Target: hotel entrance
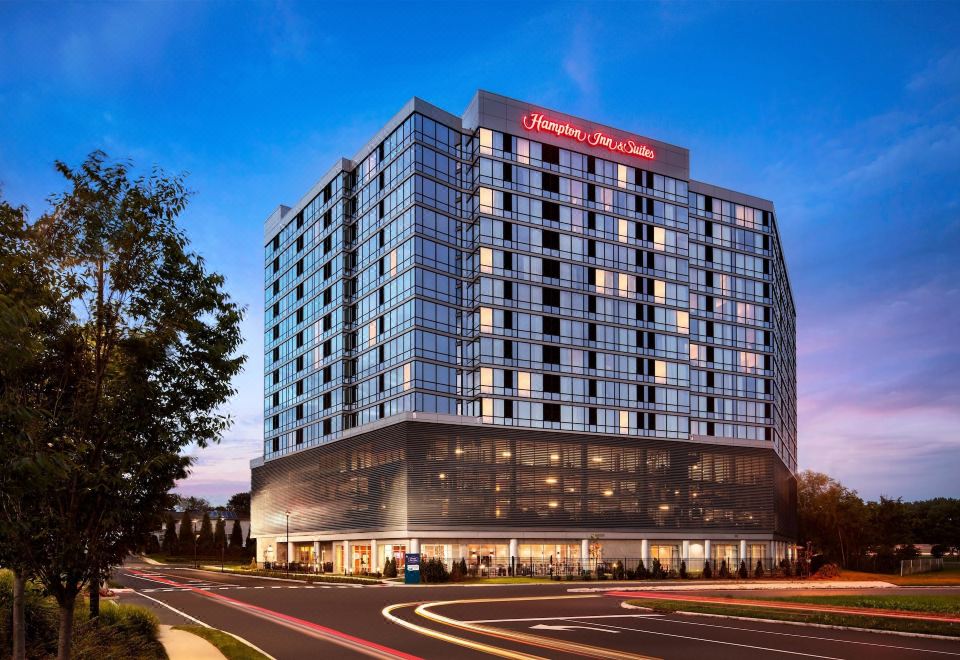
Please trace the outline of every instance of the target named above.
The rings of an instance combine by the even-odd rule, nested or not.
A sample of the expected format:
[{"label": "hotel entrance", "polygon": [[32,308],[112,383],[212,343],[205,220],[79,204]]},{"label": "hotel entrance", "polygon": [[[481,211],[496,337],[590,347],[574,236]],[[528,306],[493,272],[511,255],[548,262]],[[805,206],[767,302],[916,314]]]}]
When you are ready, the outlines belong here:
[{"label": "hotel entrance", "polygon": [[352,572],[355,574],[371,573],[374,569],[371,568],[371,545],[352,545]]}]

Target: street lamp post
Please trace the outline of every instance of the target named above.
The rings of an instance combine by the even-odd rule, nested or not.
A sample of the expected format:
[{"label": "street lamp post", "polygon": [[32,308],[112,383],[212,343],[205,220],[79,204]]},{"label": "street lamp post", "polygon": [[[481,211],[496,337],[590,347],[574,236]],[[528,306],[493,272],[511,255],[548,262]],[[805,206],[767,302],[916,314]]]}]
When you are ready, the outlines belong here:
[{"label": "street lamp post", "polygon": [[195,534],[195,560],[194,564],[195,564],[194,568],[199,568],[198,557],[198,546],[199,534]]},{"label": "street lamp post", "polygon": [[289,510],[285,512],[286,520],[286,572],[289,577],[290,563],[289,526],[290,512]]}]

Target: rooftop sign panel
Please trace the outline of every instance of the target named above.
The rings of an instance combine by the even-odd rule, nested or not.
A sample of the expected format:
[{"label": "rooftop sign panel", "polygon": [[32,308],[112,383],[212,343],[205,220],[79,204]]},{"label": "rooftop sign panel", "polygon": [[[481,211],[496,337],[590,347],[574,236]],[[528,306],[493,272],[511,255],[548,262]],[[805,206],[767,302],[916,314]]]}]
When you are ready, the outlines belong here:
[{"label": "rooftop sign panel", "polygon": [[538,112],[525,115],[521,121],[524,128],[529,131],[554,134],[559,137],[571,139],[595,147],[605,148],[612,152],[650,160],[654,160],[656,156],[654,149],[629,138],[620,138],[609,135],[599,130],[591,133],[569,122],[553,120]]}]

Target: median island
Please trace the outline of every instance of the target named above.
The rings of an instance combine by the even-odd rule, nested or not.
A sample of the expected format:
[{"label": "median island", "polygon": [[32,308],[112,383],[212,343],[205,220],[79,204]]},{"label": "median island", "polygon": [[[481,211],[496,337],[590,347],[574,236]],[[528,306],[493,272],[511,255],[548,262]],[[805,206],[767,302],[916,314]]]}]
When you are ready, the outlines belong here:
[{"label": "median island", "polygon": [[666,613],[685,613],[772,620],[920,634],[960,637],[960,596],[927,596],[888,595],[879,596],[847,595],[805,596],[752,596],[748,599],[735,597],[676,596],[672,594],[668,597],[645,597],[628,600],[628,604]]}]

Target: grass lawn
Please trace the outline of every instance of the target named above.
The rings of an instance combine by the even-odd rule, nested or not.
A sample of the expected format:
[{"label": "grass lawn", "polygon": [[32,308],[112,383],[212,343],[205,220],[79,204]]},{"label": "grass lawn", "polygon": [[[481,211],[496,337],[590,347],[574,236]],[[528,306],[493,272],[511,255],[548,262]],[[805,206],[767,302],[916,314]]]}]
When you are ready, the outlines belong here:
[{"label": "grass lawn", "polygon": [[[656,611],[668,613],[677,611],[784,621],[788,621],[871,629],[960,637],[960,624],[944,622],[895,619],[865,615],[854,615],[811,612],[800,610],[778,610],[736,604],[736,599],[731,598],[729,603],[698,603],[672,600],[636,599],[628,601],[632,605],[650,608]],[[795,599],[800,601],[819,602],[818,597]],[[823,598],[843,598],[842,596]]]},{"label": "grass lawn", "polygon": [[910,612],[926,612],[939,614],[960,615],[960,596],[952,596],[932,595],[928,596],[900,595],[826,595],[822,596],[791,596],[770,598],[763,596],[750,596],[758,600],[770,600],[868,608],[886,609]]},{"label": "grass lawn", "polygon": [[232,636],[220,630],[196,625],[186,625],[182,626],[174,626],[173,629],[186,631],[196,635],[210,642],[229,660],[268,660],[266,656]]},{"label": "grass lawn", "polygon": [[837,580],[843,581],[869,581],[880,580],[903,586],[913,586],[960,585],[960,562],[945,563],[944,570],[904,576],[854,571],[844,569]]}]

